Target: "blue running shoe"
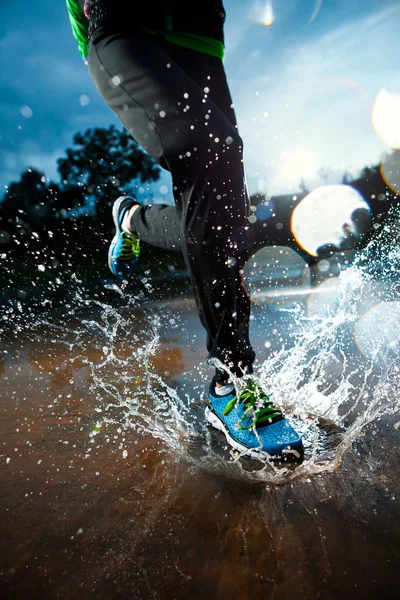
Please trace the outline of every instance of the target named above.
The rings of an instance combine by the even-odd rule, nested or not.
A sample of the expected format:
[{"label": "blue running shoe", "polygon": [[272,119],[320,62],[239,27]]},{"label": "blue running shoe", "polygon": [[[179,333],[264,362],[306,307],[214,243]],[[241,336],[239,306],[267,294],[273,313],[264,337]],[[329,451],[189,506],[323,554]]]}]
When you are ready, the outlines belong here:
[{"label": "blue running shoe", "polygon": [[122,230],[122,224],[126,211],[136,204],[138,204],[134,198],[127,196],[120,196],[114,203],[112,213],[116,229],[115,235],[109,247],[108,260],[108,264],[110,269],[113,274],[121,278],[125,279],[132,274],[135,269],[140,251],[140,242],[137,236],[131,233]]},{"label": "blue running shoe", "polygon": [[206,418],[211,425],[224,433],[228,444],[241,453],[256,458],[265,458],[269,457],[280,458],[301,458],[303,454],[302,438],[296,432],[282,413],[271,401],[258,384],[250,380],[242,391],[238,401],[235,390],[221,397],[215,394],[215,381],[213,380],[209,393],[210,406],[206,408]]}]

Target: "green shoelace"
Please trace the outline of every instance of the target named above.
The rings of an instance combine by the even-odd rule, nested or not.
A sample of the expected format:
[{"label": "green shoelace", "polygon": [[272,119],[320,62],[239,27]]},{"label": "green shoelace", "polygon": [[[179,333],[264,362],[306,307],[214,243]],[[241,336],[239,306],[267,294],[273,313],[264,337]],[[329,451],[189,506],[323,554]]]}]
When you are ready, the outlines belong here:
[{"label": "green shoelace", "polygon": [[130,260],[134,258],[139,256],[140,250],[140,243],[138,238],[132,234],[123,230],[121,233],[122,243],[122,247],[120,252],[118,258],[122,260]]},{"label": "green shoelace", "polygon": [[[257,383],[250,381],[244,390],[241,392],[239,402],[244,402],[244,413],[237,425],[239,429],[246,430],[254,426],[258,427],[267,425],[274,421],[283,418],[282,411],[275,407],[273,403]],[[224,416],[228,416],[235,407],[237,403],[237,398],[236,396],[227,403],[223,412]],[[244,426],[242,423],[247,418],[251,419],[250,425]]]}]

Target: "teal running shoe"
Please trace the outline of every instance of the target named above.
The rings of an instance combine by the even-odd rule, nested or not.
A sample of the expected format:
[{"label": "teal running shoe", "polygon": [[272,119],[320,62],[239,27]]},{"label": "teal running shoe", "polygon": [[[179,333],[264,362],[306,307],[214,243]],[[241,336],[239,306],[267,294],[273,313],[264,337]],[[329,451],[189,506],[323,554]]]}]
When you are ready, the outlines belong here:
[{"label": "teal running shoe", "polygon": [[214,379],[210,387],[209,396],[210,405],[206,409],[206,419],[214,427],[224,433],[228,444],[242,454],[255,458],[301,458],[303,454],[303,445],[301,436],[296,432],[282,413],[273,403],[258,384],[250,380],[242,391],[238,401],[235,390],[221,397],[215,394],[215,383]]},{"label": "teal running shoe", "polygon": [[134,198],[127,196],[120,196],[114,203],[112,213],[116,229],[115,235],[109,247],[108,260],[109,267],[112,273],[118,277],[125,279],[131,275],[135,269],[140,251],[140,242],[137,236],[129,232],[123,231],[121,227],[126,211],[138,203]]}]

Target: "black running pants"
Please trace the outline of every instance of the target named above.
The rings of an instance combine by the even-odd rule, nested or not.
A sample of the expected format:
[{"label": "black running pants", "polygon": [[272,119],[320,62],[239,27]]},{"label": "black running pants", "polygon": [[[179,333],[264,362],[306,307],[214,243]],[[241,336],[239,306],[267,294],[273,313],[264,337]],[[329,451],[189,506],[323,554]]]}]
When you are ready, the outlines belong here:
[{"label": "black running pants", "polygon": [[[163,218],[160,222],[160,208],[147,207],[136,210],[135,229],[140,238],[159,246],[171,247],[171,240],[180,240],[201,321],[206,330],[209,359],[217,359],[238,376],[246,372],[251,373],[254,355],[249,339],[250,300],[241,283],[241,273],[249,253],[247,218],[249,209],[242,157],[243,145],[237,129],[236,120],[223,66],[220,60],[167,42],[160,36],[135,32],[111,32],[99,27],[90,39],[89,64],[90,74],[100,93],[138,143],[163,167],[171,172],[175,207],[163,207]],[[224,369],[217,369],[217,381],[224,383],[228,377]]]}]

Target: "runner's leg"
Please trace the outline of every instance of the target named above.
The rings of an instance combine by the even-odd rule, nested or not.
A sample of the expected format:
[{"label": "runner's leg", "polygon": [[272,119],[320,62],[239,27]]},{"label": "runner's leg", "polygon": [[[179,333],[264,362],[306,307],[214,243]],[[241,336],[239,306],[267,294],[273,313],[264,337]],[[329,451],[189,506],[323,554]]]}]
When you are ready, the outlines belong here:
[{"label": "runner's leg", "polygon": [[[99,29],[90,43],[89,62],[90,72],[101,94],[138,142],[163,166],[171,170],[177,213],[180,217],[182,248],[191,278],[200,318],[207,331],[207,347],[211,358],[218,358],[240,376],[245,368],[250,373],[255,355],[249,343],[248,330],[250,306],[249,299],[241,284],[240,272],[248,255],[247,217],[248,201],[245,187],[242,157],[242,142],[235,126],[234,115],[221,61],[184,49],[187,62],[185,69],[174,60],[175,50],[162,48],[148,37],[135,34],[111,34]],[[229,119],[212,98],[214,93],[217,100],[219,86],[225,89],[225,103],[229,102],[231,114]],[[226,380],[225,372],[218,372],[218,381]],[[197,72],[197,82],[190,74]]]}]

